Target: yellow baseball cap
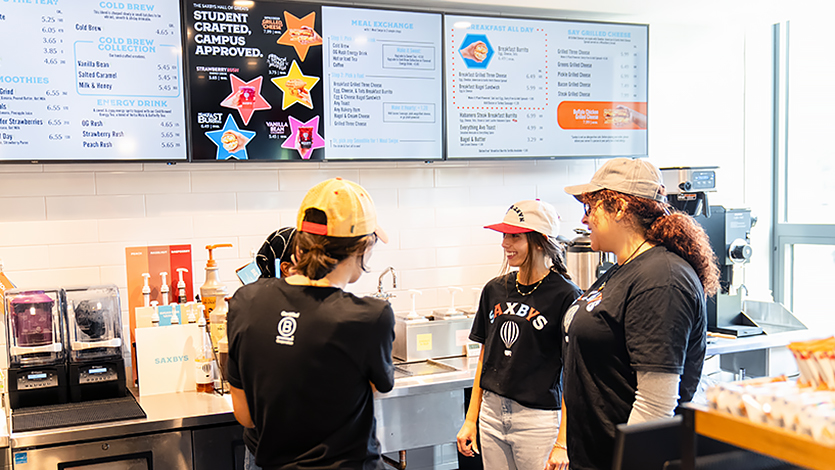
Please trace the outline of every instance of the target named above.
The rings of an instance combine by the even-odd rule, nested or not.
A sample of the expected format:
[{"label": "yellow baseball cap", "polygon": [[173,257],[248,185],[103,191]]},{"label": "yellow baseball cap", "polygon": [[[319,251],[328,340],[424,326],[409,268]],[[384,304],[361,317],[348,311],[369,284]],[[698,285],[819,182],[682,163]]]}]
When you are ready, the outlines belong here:
[{"label": "yellow baseball cap", "polygon": [[[379,239],[385,243],[388,243],[388,236],[377,224],[376,210],[372,199],[365,189],[353,182],[337,177],[321,182],[310,189],[304,197],[297,216],[297,231],[333,237],[356,237],[376,233]],[[320,210],[325,214],[327,221],[326,225],[304,220],[306,211],[311,208]]]}]

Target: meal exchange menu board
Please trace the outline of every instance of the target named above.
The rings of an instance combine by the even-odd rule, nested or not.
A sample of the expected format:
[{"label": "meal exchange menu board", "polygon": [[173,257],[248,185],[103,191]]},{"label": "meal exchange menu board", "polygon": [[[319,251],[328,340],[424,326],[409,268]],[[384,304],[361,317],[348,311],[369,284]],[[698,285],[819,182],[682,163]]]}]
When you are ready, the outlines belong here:
[{"label": "meal exchange menu board", "polygon": [[82,0],[5,0],[0,3],[0,151],[0,161],[59,161],[186,160],[185,102],[183,98],[182,49],[179,3],[166,0],[148,0],[140,3]]},{"label": "meal exchange menu board", "polygon": [[444,22],[445,36],[447,139],[447,158],[581,156],[641,156],[647,154],[647,78],[648,26],[641,25],[511,19],[446,15]]},{"label": "meal exchange menu board", "polygon": [[318,6],[309,3],[249,2],[244,6],[230,0],[186,4],[191,133],[193,160],[282,160],[442,158],[441,121],[442,86],[440,48],[442,37],[440,14],[431,14]]},{"label": "meal exchange menu board", "polygon": [[442,103],[441,14],[381,10],[323,7],[323,27],[325,34],[325,109],[327,138],[326,159],[419,158],[423,159],[442,158]]}]

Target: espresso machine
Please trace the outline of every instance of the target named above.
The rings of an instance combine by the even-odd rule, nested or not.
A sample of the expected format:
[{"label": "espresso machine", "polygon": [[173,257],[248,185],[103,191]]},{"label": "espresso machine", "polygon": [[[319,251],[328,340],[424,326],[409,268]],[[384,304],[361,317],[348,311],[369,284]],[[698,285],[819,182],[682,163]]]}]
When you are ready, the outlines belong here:
[{"label": "espresso machine", "polygon": [[6,331],[8,350],[9,368],[7,373],[10,405],[12,409],[64,403],[68,402],[68,391],[65,359],[63,318],[64,302],[62,289],[36,290],[13,289],[5,292],[6,312]]},{"label": "espresso machine", "polygon": [[68,357],[67,368],[70,400],[74,402],[121,397],[125,397],[125,367],[122,352],[122,335],[121,312],[118,288],[114,285],[95,286],[70,288],[65,289],[66,303],[66,332]]},{"label": "espresso machine", "polygon": [[690,215],[704,228],[717,259],[720,271],[720,289],[715,296],[707,300],[708,331],[740,337],[762,334],[764,330],[744,316],[742,294],[735,288],[734,279],[735,273],[751,260],[752,250],[750,243],[750,231],[756,222],[749,209],[729,209],[719,205],[711,206],[708,202],[708,193],[716,191],[716,171],[718,167],[673,167],[660,169],[667,192],[668,202],[677,209]]}]

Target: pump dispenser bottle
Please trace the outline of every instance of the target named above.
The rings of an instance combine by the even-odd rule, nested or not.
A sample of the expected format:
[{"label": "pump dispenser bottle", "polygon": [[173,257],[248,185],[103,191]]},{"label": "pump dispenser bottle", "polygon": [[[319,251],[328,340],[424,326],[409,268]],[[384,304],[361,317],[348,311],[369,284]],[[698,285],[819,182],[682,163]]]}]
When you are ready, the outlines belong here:
[{"label": "pump dispenser bottle", "polygon": [[202,315],[198,321],[201,332],[202,346],[197,352],[197,356],[195,359],[195,370],[196,392],[212,393],[214,390],[214,359],[211,342],[206,326],[206,320]]},{"label": "pump dispenser bottle", "polygon": [[176,270],[179,275],[179,280],[177,284],[178,294],[178,303],[184,306],[187,302],[186,289],[186,285],[183,278],[183,273],[189,270],[185,268],[177,268]]},{"label": "pump dispenser bottle", "polygon": [[151,307],[150,299],[151,289],[149,285],[150,273],[143,273],[142,275],[144,279],[144,284],[142,288],[143,301],[145,307]]},{"label": "pump dispenser bottle", "polygon": [[161,283],[160,292],[162,300],[162,305],[169,305],[169,293],[170,289],[167,283],[167,279],[168,273],[166,272],[160,272],[161,279]]},{"label": "pump dispenser bottle", "polygon": [[205,308],[204,317],[207,321],[216,304],[218,296],[225,297],[227,294],[227,289],[225,285],[221,283],[219,279],[217,262],[213,257],[213,250],[222,247],[232,247],[231,244],[206,245],[209,255],[205,269],[206,273],[206,279],[204,283],[200,288],[200,292],[201,302]]}]

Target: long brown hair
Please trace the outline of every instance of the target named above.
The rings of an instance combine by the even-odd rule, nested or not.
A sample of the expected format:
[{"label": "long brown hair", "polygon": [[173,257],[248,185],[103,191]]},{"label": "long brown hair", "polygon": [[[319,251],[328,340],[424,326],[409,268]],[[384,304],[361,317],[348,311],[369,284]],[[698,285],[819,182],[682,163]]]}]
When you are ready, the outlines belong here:
[{"label": "long brown hair", "polygon": [[704,229],[690,216],[680,212],[668,205],[654,200],[625,194],[610,190],[604,189],[581,195],[581,201],[592,205],[598,202],[610,213],[624,208],[617,201],[622,200],[627,203],[625,211],[635,223],[636,227],[648,241],[662,245],[688,262],[696,272],[703,286],[706,296],[713,296],[719,288],[719,271],[716,258]]},{"label": "long brown hair", "polygon": [[[536,231],[525,232],[528,245],[528,251],[525,259],[520,267],[520,271],[525,270],[531,272],[534,262],[532,254],[538,247],[547,259],[551,261],[550,270],[562,275],[566,279],[571,279],[566,266],[565,257],[565,249],[563,245],[559,243],[554,239]],[[509,268],[506,258],[503,267],[503,272],[508,272]]]},{"label": "long brown hair", "polygon": [[[333,270],[340,261],[359,253],[361,266],[364,272],[368,272],[364,257],[367,249],[375,244],[378,236],[372,234],[354,237],[333,237],[297,231],[294,237],[294,244],[297,261],[294,267],[296,272],[312,280],[318,280],[323,278]],[[303,220],[321,224],[326,224],[327,219],[324,213],[317,209],[308,209]]]}]

